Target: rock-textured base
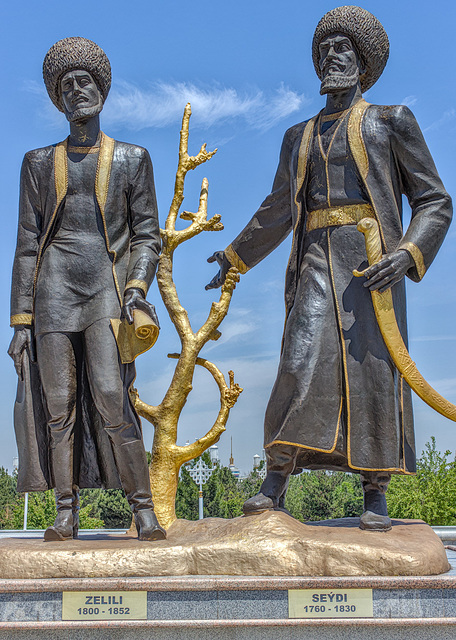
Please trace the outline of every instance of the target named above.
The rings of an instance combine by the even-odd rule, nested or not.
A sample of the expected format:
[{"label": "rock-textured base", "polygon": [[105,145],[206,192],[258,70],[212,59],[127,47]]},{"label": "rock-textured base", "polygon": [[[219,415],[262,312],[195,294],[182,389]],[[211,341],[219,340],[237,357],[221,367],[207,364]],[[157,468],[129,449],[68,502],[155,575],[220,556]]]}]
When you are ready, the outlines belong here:
[{"label": "rock-textured base", "polygon": [[387,532],[362,531],[358,528],[359,518],[353,518],[304,524],[279,511],[269,511],[255,516],[241,517],[230,520],[211,518],[198,521],[178,520],[169,528],[167,541],[141,542],[126,535],[84,536],[80,539],[66,542],[45,542],[40,539],[12,538],[0,540],[0,577],[14,579],[35,578],[106,577],[202,575],[289,576],[420,576],[442,574],[450,569],[443,544],[429,526],[418,520],[393,520],[392,530]]}]

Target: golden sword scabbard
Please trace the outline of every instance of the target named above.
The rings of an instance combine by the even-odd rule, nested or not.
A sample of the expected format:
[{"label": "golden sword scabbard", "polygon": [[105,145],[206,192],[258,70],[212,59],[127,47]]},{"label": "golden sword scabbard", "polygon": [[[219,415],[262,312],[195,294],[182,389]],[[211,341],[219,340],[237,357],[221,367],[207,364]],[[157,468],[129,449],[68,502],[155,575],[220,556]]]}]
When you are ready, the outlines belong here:
[{"label": "golden sword scabbard", "polygon": [[[381,293],[377,291],[370,291],[377,321],[382,335],[393,362],[408,384],[421,399],[438,412],[451,420],[456,421],[456,406],[447,400],[431,387],[418,370],[405,345],[398,327],[394,310],[391,289]],[[377,221],[371,218],[364,218],[357,224],[357,229],[364,234],[368,261],[370,266],[376,263],[382,258],[382,251],[381,240]],[[356,270],[352,273],[357,277],[365,274]]]}]

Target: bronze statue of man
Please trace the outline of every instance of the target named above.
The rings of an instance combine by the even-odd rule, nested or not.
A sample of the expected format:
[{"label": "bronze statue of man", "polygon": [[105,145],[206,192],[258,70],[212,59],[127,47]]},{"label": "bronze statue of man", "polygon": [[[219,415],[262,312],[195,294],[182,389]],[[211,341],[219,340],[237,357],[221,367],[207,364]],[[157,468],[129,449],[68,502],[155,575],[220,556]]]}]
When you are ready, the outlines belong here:
[{"label": "bronze statue of man", "polygon": [[[381,76],[389,54],[388,38],[380,22],[365,9],[350,5],[329,11],[318,24],[313,38],[312,57],[326,103],[320,114],[286,131],[272,191],[244,229],[224,252],[216,252],[208,261],[217,261],[221,269],[207,288],[220,286],[231,264],[243,273],[258,264],[293,231],[293,238],[285,285],[286,319],[279,370],[265,416],[265,445],[268,471],[259,493],[244,503],[245,514],[282,508],[290,474],[320,468],[360,473],[364,494],[364,508],[360,528],[383,530],[390,529],[385,493],[392,474],[414,474],[415,468],[413,421],[410,389],[394,364],[377,325],[370,292],[391,289],[398,326],[407,345],[405,286],[404,275],[419,282],[432,262],[446,234],[452,215],[452,206],[414,116],[406,106],[370,106],[362,96]],[[362,218],[374,218],[379,225],[384,257],[365,271],[365,278],[354,278],[353,271],[368,267],[363,235],[356,228]],[[402,229],[402,193],[407,196],[413,214],[407,230]]]},{"label": "bronze statue of man", "polygon": [[111,85],[111,66],[104,51],[90,40],[76,37],[60,40],[48,51],[43,64],[44,81],[53,104],[66,115],[71,131],[66,141],[26,153],[22,167],[17,247],[13,270],[10,323],[16,330],[9,350],[19,376],[18,393],[15,406],[15,426],[19,455],[18,490],[37,491],[54,487],[58,514],[54,524],[45,531],[45,540],[66,540],[78,536],[78,492],[80,487],[124,488],[141,541],[165,538],[154,512],[146,457],[139,419],[129,398],[129,388],[135,377],[134,364],[121,364],[110,320],[123,317],[131,324],[135,308],[155,317],[154,307],[144,299],[155,273],[160,247],[160,239],[152,165],[148,152],[141,147],[116,141],[101,133],[99,116]]}]

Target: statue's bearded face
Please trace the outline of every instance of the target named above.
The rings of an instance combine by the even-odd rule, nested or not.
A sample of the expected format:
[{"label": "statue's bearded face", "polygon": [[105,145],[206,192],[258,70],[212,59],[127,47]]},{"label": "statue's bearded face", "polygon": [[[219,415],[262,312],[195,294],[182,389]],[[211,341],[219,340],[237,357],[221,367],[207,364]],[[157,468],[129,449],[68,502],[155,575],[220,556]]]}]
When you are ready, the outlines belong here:
[{"label": "statue's bearded face", "polygon": [[363,72],[359,57],[353,44],[349,38],[342,34],[331,34],[323,39],[319,44],[320,57],[319,62],[322,78],[320,93],[323,95],[328,93],[332,93],[351,88],[358,83],[360,74]]},{"label": "statue's bearded face", "polygon": [[65,114],[69,122],[84,121],[100,113],[103,107],[103,98],[101,92],[91,74],[84,70],[73,70],[64,74],[60,81],[61,96]]}]

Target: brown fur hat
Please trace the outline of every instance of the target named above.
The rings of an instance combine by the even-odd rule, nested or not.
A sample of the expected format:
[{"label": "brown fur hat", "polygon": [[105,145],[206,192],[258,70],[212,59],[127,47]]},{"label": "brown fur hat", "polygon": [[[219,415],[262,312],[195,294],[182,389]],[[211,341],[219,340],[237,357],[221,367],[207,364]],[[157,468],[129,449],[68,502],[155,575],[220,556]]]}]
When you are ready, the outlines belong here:
[{"label": "brown fur hat", "polygon": [[347,36],[354,44],[366,71],[360,77],[361,91],[366,91],[374,85],[381,75],[388,59],[389,53],[389,43],[387,35],[382,25],[376,17],[366,10],[357,6],[343,6],[334,9],[325,14],[318,24],[314,34],[312,46],[312,56],[315,69],[321,81],[321,71],[319,65],[320,54],[319,49],[320,42],[330,34],[341,33]]},{"label": "brown fur hat", "polygon": [[50,48],[45,57],[43,64],[43,77],[49,96],[56,107],[63,112],[63,108],[59,83],[62,76],[69,71],[76,69],[83,69],[89,72],[96,82],[104,101],[109,93],[111,82],[111,68],[110,63],[104,51],[92,41],[81,37],[69,37],[59,41]]}]

